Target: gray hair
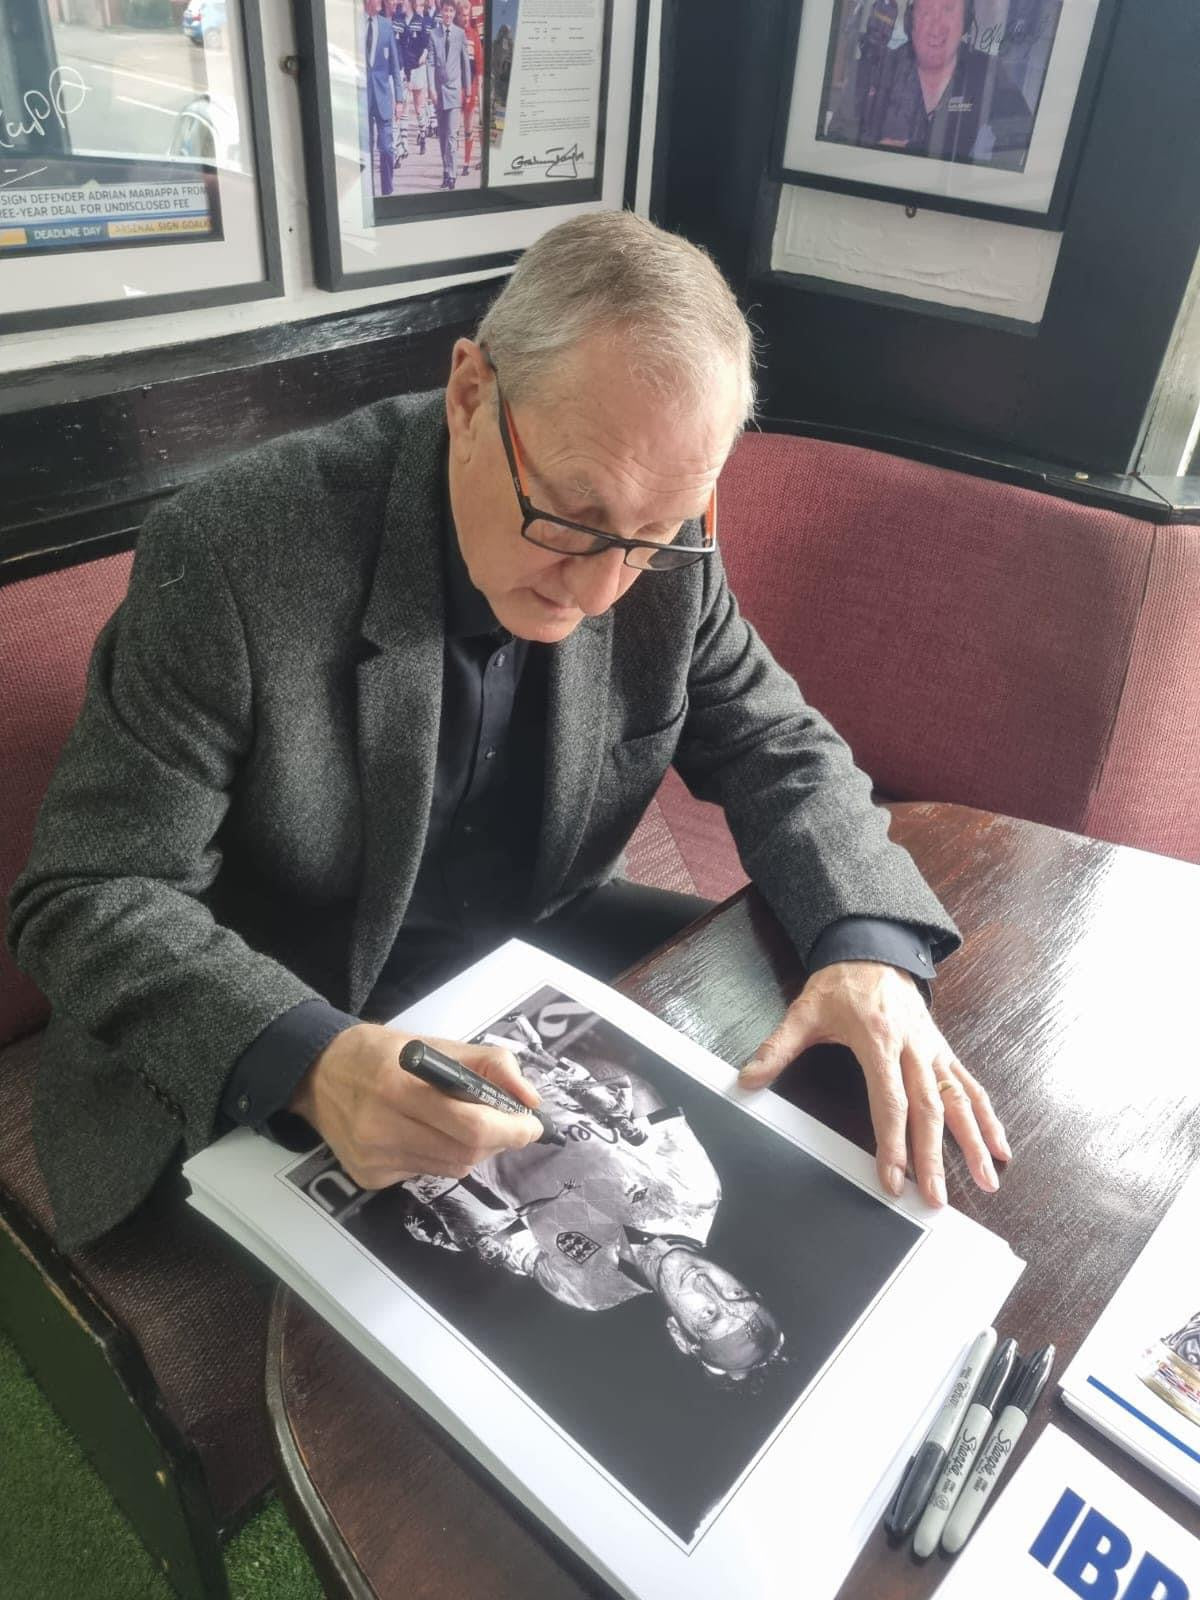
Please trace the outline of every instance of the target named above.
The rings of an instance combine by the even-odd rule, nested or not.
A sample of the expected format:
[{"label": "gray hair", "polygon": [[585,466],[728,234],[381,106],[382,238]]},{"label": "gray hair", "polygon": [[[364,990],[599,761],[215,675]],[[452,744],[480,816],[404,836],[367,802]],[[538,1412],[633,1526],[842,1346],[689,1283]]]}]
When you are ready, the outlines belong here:
[{"label": "gray hair", "polygon": [[622,339],[630,353],[631,376],[681,404],[694,404],[711,391],[716,368],[723,362],[733,365],[741,388],[740,427],[752,416],[755,400],[753,335],[727,283],[706,251],[630,212],[606,211],[583,214],[549,230],[523,253],[512,275],[478,327],[477,338],[492,355],[509,399],[546,398],[557,361],[587,337],[602,333]]}]

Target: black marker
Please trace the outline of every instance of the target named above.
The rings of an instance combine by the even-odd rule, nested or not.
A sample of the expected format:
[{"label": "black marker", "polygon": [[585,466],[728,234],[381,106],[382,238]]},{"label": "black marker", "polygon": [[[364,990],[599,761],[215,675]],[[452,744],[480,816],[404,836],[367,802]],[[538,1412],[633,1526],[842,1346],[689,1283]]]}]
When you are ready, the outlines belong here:
[{"label": "black marker", "polygon": [[895,1537],[905,1538],[920,1517],[943,1470],[952,1445],[984,1370],[991,1360],[997,1341],[995,1329],[989,1328],[979,1334],[968,1350],[948,1396],[918,1452],[911,1460],[884,1523],[886,1530]]},{"label": "black marker", "polygon": [[543,1130],[541,1142],[565,1144],[566,1140],[553,1121],[545,1112],[529,1107],[479,1074],[420,1039],[412,1039],[400,1051],[400,1065],[415,1076],[451,1097],[463,1101],[481,1104],[500,1111],[524,1113],[533,1117],[541,1123]]},{"label": "black marker", "polygon": [[992,1424],[994,1412],[1010,1380],[1017,1357],[1017,1342],[1009,1337],[1000,1344],[976,1390],[969,1408],[949,1453],[943,1473],[918,1523],[913,1545],[914,1554],[923,1560],[935,1549],[971,1470],[979,1446]]},{"label": "black marker", "polygon": [[1010,1395],[983,1447],[977,1455],[969,1482],[963,1491],[942,1533],[942,1547],[948,1554],[956,1554],[964,1545],[1027,1423],[1029,1414],[1046,1386],[1055,1355],[1055,1346],[1049,1345],[1031,1354],[1018,1370]]}]

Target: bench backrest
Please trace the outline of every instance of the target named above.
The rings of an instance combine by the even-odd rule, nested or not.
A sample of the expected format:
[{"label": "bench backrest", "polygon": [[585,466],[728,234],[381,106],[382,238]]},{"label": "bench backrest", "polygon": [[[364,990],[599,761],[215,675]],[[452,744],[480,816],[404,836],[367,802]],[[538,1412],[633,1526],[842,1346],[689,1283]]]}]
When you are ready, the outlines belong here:
[{"label": "bench backrest", "polygon": [[747,434],[734,453],[721,482],[720,537],[730,581],[745,611],[809,698],[849,740],[860,763],[887,797],[960,802],[1190,859],[1200,859],[1200,528],[1158,526],[1109,511],[865,449],[787,435]]},{"label": "bench backrest", "polygon": [[[87,665],[97,633],[123,597],[133,557],[121,554],[0,587],[0,932],[6,925],[8,892],[28,857],[36,814],[63,743],[81,706]],[[46,1017],[47,1006],[37,989],[18,971],[0,940],[0,1046],[33,1029]]]}]

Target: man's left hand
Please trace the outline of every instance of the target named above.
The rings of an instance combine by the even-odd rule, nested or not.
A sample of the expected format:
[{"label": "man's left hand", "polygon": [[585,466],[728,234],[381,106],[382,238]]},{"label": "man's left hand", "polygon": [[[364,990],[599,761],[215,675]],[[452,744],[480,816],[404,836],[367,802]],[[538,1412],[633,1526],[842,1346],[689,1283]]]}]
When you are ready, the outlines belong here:
[{"label": "man's left hand", "polygon": [[814,972],[778,1026],[742,1070],[740,1084],[753,1090],[773,1082],[783,1068],[809,1047],[823,1043],[843,1044],[853,1052],[864,1072],[877,1147],[876,1159],[881,1185],[895,1196],[902,1191],[908,1154],[923,1197],[936,1206],[946,1202],[942,1145],[946,1126],[961,1148],[974,1181],[983,1190],[996,1191],[998,1182],[992,1156],[1007,1161],[1012,1155],[1003,1128],[982,1085],[961,1065],[935,1024],[914,979],[897,968],[870,961],[842,961]]}]

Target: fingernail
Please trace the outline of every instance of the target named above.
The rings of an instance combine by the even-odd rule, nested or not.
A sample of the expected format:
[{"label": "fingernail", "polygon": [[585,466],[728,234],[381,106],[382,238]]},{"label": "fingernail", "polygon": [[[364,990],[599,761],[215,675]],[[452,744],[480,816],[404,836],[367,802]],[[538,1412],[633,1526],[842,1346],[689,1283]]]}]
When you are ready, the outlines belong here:
[{"label": "fingernail", "polygon": [[749,1082],[761,1074],[763,1066],[762,1059],[755,1057],[744,1064],[739,1071],[739,1079],[744,1083]]},{"label": "fingernail", "polygon": [[939,1175],[935,1175],[931,1180],[930,1189],[935,1203],[941,1207],[947,1204],[947,1193],[943,1178]]},{"label": "fingernail", "polygon": [[893,1195],[898,1196],[903,1192],[905,1176],[903,1168],[895,1164],[888,1168],[886,1176],[886,1186]]},{"label": "fingernail", "polygon": [[1002,1127],[999,1131],[1000,1152],[1001,1158],[1007,1161],[1012,1159],[1012,1154],[1010,1145],[1005,1132]]}]

